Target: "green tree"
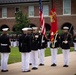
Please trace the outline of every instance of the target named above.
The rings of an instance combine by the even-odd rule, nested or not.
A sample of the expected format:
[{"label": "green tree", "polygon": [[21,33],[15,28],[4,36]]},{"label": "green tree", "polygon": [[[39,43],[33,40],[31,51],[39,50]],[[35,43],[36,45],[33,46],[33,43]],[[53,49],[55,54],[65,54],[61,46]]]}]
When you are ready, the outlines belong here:
[{"label": "green tree", "polygon": [[22,11],[18,11],[20,12],[17,12],[15,16],[16,24],[14,26],[15,31],[17,32],[21,32],[22,28],[27,27],[28,27],[29,21],[28,16],[23,14]]}]

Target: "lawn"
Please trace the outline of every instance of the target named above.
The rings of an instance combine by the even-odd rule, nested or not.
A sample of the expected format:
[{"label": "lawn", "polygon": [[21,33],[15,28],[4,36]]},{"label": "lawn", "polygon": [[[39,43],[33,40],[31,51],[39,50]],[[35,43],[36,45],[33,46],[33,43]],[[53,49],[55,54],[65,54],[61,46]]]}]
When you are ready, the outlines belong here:
[{"label": "lawn", "polygon": [[[21,60],[21,55],[18,49],[18,47],[12,47],[11,49],[11,53],[10,54],[8,63],[10,64],[13,63],[20,62]],[[45,56],[50,56],[51,55],[50,48],[47,48],[45,51]],[[60,49],[58,49],[58,54],[61,54],[62,52],[62,50]],[[71,51],[74,51],[74,49],[75,48],[71,47]]]}]

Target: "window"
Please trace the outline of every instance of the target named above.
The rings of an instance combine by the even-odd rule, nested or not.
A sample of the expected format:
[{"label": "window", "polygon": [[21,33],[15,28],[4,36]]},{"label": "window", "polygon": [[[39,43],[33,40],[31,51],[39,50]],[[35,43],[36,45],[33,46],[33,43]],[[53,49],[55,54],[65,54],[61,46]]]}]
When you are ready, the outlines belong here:
[{"label": "window", "polygon": [[49,14],[49,9],[48,5],[43,5],[43,14],[44,16],[48,16]]},{"label": "window", "polygon": [[7,18],[7,9],[8,8],[4,7],[2,9],[2,18]]},{"label": "window", "polygon": [[15,12],[16,14],[19,10],[20,12],[20,8],[18,7],[15,8]]},{"label": "window", "polygon": [[29,6],[28,11],[29,9],[29,16],[34,16],[34,6]]},{"label": "window", "polygon": [[63,0],[63,15],[70,15],[71,13],[71,0]]}]

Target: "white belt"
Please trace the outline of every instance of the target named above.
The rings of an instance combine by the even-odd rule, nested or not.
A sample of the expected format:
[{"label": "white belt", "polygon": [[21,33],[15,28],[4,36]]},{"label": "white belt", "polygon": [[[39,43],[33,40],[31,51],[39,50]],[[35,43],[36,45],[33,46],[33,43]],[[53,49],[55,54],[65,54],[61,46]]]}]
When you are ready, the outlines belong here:
[{"label": "white belt", "polygon": [[1,46],[7,46],[9,44],[1,44]]}]

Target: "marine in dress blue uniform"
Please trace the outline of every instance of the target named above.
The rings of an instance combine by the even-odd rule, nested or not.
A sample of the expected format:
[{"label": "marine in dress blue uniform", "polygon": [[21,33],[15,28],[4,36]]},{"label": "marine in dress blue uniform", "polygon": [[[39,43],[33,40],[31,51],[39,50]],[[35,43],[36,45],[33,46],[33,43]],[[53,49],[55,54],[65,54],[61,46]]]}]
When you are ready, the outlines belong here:
[{"label": "marine in dress blue uniform", "polygon": [[65,26],[64,28],[63,26],[63,30],[64,32],[61,36],[61,45],[60,43],[62,50],[64,59],[64,63],[63,67],[69,67],[69,59],[70,47],[71,35],[69,32],[69,28]]},{"label": "marine in dress blue uniform", "polygon": [[31,49],[31,39],[29,34],[28,33],[28,28],[24,28],[22,29],[23,33],[19,38],[19,52],[20,50],[22,57],[21,55],[22,59],[22,72],[30,72],[29,66],[29,62]]},{"label": "marine in dress blue uniform", "polygon": [[1,58],[1,72],[7,72],[8,71],[8,67],[7,67],[9,55],[10,51],[11,51],[10,48],[11,47],[10,38],[7,32],[8,30],[8,28],[3,28],[2,31],[3,29],[3,33],[0,37],[0,46]]},{"label": "marine in dress blue uniform", "polygon": [[[29,28],[28,33],[31,39],[32,39],[32,28]],[[32,65],[32,52],[30,52],[30,58],[29,65]],[[32,40],[31,41],[32,43]]]},{"label": "marine in dress blue uniform", "polygon": [[45,54],[45,50],[47,46],[47,38],[42,35],[41,31],[39,31],[39,41],[38,45],[39,55],[40,62],[39,66],[44,66],[44,65],[45,59],[44,61]]},{"label": "marine in dress blue uniform", "polygon": [[39,43],[38,36],[39,38],[38,32],[38,28],[37,27],[33,27],[32,42],[32,52],[31,50],[32,57],[32,70],[37,70],[38,68],[38,41]]},{"label": "marine in dress blue uniform", "polygon": [[51,52],[52,60],[52,65],[50,66],[57,66],[57,58],[58,48],[60,44],[60,36],[57,32],[56,35],[54,37],[54,41],[50,43]]}]

